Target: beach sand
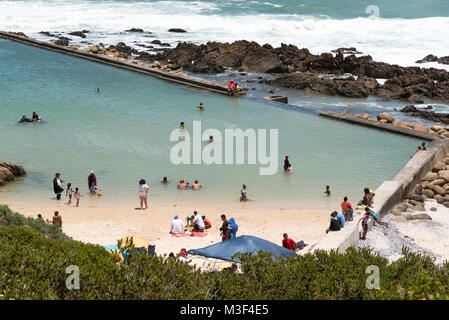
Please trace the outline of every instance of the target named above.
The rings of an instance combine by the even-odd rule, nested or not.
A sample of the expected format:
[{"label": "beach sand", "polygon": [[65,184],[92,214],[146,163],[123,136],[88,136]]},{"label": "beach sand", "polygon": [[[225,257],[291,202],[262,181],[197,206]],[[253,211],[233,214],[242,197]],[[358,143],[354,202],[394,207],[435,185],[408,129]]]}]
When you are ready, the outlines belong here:
[{"label": "beach sand", "polygon": [[[63,221],[63,231],[74,239],[87,243],[91,243],[103,245],[116,244],[118,239],[130,236],[142,238],[156,245],[156,254],[178,253],[181,248],[192,249],[198,249],[221,241],[220,231],[221,223],[220,215],[225,214],[229,220],[233,216],[239,226],[238,235],[253,235],[281,245],[283,232],[287,232],[290,237],[297,242],[301,240],[310,245],[319,241],[325,234],[329,219],[330,210],[284,210],[262,209],[233,209],[225,210],[205,207],[167,206],[150,207],[145,210],[137,210],[133,208],[113,207],[109,208],[75,207],[55,203],[54,206],[41,207],[37,209],[25,204],[10,204],[11,209],[26,216],[36,217],[38,213],[42,214],[43,218],[51,220],[55,210],[59,211]],[[186,222],[187,215],[192,215],[194,210],[205,216],[212,222],[212,226],[205,237],[184,237],[176,238],[169,234],[171,223],[175,213]],[[196,258],[192,263],[205,266],[204,260]]]}]

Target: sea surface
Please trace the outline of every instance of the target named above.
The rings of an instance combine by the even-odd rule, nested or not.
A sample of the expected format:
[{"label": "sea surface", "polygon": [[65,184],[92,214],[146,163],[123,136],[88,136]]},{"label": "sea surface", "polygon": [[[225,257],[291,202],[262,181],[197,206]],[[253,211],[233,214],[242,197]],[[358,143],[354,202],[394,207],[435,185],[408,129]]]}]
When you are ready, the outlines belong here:
[{"label": "sea surface", "polygon": [[[79,187],[85,197],[80,200],[83,206],[106,206],[125,203],[137,206],[138,180],[144,178],[150,186],[150,204],[164,203],[195,204],[203,206],[238,205],[239,192],[243,183],[248,186],[249,206],[302,209],[336,207],[346,194],[354,204],[360,198],[364,187],[376,188],[385,180],[393,178],[415,152],[420,140],[320,117],[308,107],[298,98],[296,106],[270,102],[251,94],[246,97],[236,98],[193,89],[136,73],[0,39],[0,159],[23,165],[28,172],[27,176],[0,189],[0,202],[26,202],[38,206],[53,201],[52,181],[55,172],[60,172],[66,183],[71,182],[73,187]],[[192,132],[193,121],[201,121],[203,130],[213,128],[222,132],[226,129],[278,129],[278,172],[273,175],[259,175],[259,164],[221,165],[174,165],[170,159],[170,153],[176,142],[169,141],[171,131],[179,127],[180,121],[184,121],[187,131]],[[95,171],[104,197],[97,199],[87,196],[87,177],[91,169]],[[192,183],[197,178],[205,187],[199,192],[176,190],[176,183],[182,178]],[[34,110],[46,121],[42,124],[16,124],[23,114],[31,115]],[[289,153],[294,172],[288,176],[282,173],[283,156]],[[172,182],[167,186],[161,185],[160,178],[167,175]],[[325,184],[331,186],[332,197],[324,197]],[[196,107],[201,100],[205,106],[205,111],[199,111]],[[101,88],[101,94],[93,93],[94,88]]]}]

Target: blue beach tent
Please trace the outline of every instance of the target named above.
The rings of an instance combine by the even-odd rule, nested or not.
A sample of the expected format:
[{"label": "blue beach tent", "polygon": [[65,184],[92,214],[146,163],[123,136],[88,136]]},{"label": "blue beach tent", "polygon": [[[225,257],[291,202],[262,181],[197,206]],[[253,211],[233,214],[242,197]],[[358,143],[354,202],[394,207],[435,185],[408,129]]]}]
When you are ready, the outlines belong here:
[{"label": "blue beach tent", "polygon": [[203,256],[208,258],[212,258],[236,262],[240,262],[238,258],[232,258],[233,255],[237,253],[256,253],[260,251],[271,252],[275,261],[280,256],[296,256],[296,253],[266,240],[254,236],[244,235],[199,249],[193,249],[188,251],[187,253],[193,255]]}]

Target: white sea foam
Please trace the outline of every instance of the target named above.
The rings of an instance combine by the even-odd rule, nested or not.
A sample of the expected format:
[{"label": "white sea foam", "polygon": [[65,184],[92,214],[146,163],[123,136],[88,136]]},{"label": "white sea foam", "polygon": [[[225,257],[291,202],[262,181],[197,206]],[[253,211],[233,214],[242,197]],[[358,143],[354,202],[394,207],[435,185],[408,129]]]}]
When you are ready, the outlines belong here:
[{"label": "white sea foam", "polygon": [[[449,55],[449,48],[447,44],[449,25],[449,17],[437,17],[418,19],[388,19],[376,18],[332,19],[324,15],[308,16],[293,14],[250,14],[230,15],[224,14],[216,3],[204,2],[159,1],[155,2],[123,2],[105,1],[99,2],[77,1],[0,1],[0,30],[21,31],[35,36],[40,31],[60,31],[64,32],[85,29],[94,31],[86,40],[111,44],[120,41],[142,41],[142,34],[119,34],[125,30],[134,27],[153,32],[155,36],[174,45],[179,41],[189,40],[200,44],[210,40],[223,41],[232,41],[240,39],[253,40],[261,44],[268,43],[276,46],[282,43],[289,43],[308,48],[315,54],[341,47],[353,46],[364,53],[372,55],[373,59],[401,65],[416,65],[415,61],[430,53],[440,56]],[[176,27],[186,29],[189,33],[168,33],[167,29]],[[449,66],[435,63],[419,65],[449,69]]]}]

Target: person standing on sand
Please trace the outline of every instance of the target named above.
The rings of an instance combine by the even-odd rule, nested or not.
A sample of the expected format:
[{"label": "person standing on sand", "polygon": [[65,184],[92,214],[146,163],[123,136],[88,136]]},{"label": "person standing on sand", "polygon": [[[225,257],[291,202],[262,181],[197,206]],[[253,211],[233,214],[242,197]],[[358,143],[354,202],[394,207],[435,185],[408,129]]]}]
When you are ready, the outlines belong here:
[{"label": "person standing on sand", "polygon": [[90,174],[88,177],[88,184],[89,192],[93,192],[93,187],[97,187],[97,180],[93,170],[92,171],[91,169]]},{"label": "person standing on sand", "polygon": [[147,200],[147,196],[149,191],[149,187],[144,179],[141,179],[139,182],[139,193],[140,205],[140,209],[143,210],[143,203],[145,203],[145,209],[149,208],[148,207]]},{"label": "person standing on sand", "polygon": [[79,207],[79,202],[81,196],[82,198],[82,196],[79,191],[79,189],[77,186],[75,189],[74,197],[76,201],[76,207]]},{"label": "person standing on sand", "polygon": [[238,230],[238,223],[237,225],[234,218],[230,218],[229,220],[229,224],[227,228],[227,238],[230,239],[235,238]]},{"label": "person standing on sand", "polygon": [[226,215],[222,214],[221,217],[222,222],[223,220],[222,226],[219,230],[221,231],[222,241],[228,240],[227,239],[227,231],[229,223],[227,219],[226,220]]},{"label": "person standing on sand", "polygon": [[59,212],[57,211],[55,211],[54,214],[52,221],[52,224],[55,225],[59,225],[60,228],[62,228],[62,218],[63,217],[59,216]]},{"label": "person standing on sand", "polygon": [[65,181],[60,178],[60,173],[56,173],[55,176],[55,178],[53,180],[53,188],[54,192],[56,195],[56,199],[59,200],[61,199],[61,195],[64,190],[62,187],[62,183]]}]

